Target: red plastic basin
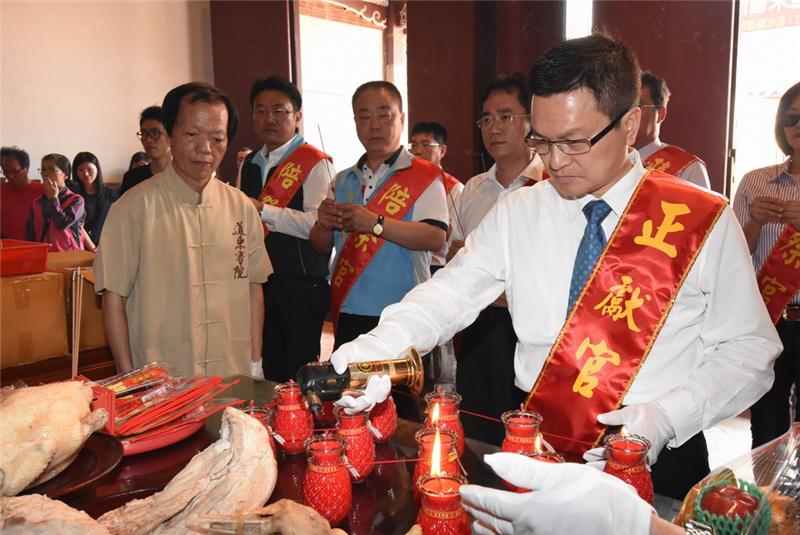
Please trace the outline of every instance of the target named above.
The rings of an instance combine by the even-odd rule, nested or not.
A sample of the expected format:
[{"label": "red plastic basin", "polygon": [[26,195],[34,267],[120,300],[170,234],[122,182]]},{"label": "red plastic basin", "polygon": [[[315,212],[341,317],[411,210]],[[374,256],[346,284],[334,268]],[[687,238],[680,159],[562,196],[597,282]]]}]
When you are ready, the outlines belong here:
[{"label": "red plastic basin", "polygon": [[6,239],[0,240],[0,276],[13,276],[31,274],[36,274],[44,272],[46,268],[47,254],[51,247],[49,243],[43,243]]}]

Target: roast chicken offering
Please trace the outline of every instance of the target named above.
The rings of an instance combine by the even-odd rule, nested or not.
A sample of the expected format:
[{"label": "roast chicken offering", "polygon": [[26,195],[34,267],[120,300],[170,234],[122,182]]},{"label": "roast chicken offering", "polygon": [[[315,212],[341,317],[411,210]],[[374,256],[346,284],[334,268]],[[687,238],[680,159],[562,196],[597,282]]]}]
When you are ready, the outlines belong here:
[{"label": "roast chicken offering", "polygon": [[108,415],[104,408],[91,411],[92,389],[81,382],[71,381],[40,386],[0,391],[0,492],[0,496],[14,496],[25,489],[48,481],[63,471],[74,459],[88,437],[107,423]]}]

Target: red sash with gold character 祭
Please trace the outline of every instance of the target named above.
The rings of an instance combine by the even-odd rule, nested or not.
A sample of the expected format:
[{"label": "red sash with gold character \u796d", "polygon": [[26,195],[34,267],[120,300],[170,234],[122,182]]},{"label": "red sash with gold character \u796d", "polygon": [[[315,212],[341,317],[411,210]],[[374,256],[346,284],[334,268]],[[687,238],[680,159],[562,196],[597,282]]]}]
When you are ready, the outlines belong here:
[{"label": "red sash with gold character \u796d", "polygon": [[[286,208],[304,182],[310,172],[318,162],[325,158],[331,160],[330,156],[308,144],[302,144],[286,156],[267,181],[258,197],[263,204],[282,208]],[[265,238],[269,232],[267,226],[263,224]]]},{"label": "red sash with gold character \u796d", "polygon": [[766,259],[758,273],[757,280],[760,292],[773,322],[777,323],[786,307],[800,288],[800,232],[794,226],[787,224]]},{"label": "red sash with gold character \u796d", "polygon": [[[412,207],[419,197],[442,172],[440,168],[420,158],[413,158],[410,167],[396,172],[372,197],[365,207],[377,215],[383,215],[385,219],[394,219],[401,220]],[[331,314],[335,328],[338,328],[338,320],[341,306],[353,286],[383,245],[385,240],[370,233],[352,233],[347,238],[333,272],[331,288]]]},{"label": "red sash with gold character \u796d", "polygon": [[698,189],[675,177],[651,170],[640,182],[607,245],[562,328],[526,401],[527,408],[543,415],[541,429],[547,439],[560,452],[576,460],[587,450],[600,443],[606,427],[597,422],[597,415],[619,408],[634,379],[649,353],[669,313],[680,288],[704,243],[727,203],[724,199]]},{"label": "red sash with gold character \u796d", "polygon": [[646,168],[652,170],[670,174],[676,176],[692,163],[696,161],[702,161],[696,156],[677,146],[668,145],[651,154],[643,163]]}]

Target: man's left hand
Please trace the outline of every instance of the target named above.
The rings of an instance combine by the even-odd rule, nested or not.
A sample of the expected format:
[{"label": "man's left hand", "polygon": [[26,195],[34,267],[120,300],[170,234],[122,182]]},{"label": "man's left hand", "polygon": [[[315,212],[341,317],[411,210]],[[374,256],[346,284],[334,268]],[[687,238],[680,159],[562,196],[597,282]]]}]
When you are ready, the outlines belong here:
[{"label": "man's left hand", "polygon": [[800,229],[800,201],[786,201],[784,204],[784,209],[782,217],[782,222],[790,224],[794,226],[798,229]]},{"label": "man's left hand", "polygon": [[353,233],[360,233],[371,234],[378,218],[377,214],[374,213],[362,205],[353,203],[344,203],[337,205],[341,212],[343,223],[343,230]]}]

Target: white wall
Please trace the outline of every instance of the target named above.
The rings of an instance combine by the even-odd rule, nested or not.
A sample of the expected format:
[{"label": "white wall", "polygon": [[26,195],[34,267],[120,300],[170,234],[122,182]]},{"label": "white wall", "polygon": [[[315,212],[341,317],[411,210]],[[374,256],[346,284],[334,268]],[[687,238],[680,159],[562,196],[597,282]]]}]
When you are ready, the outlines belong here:
[{"label": "white wall", "polygon": [[138,129],[138,114],[145,107],[160,103],[168,90],[181,83],[195,80],[213,83],[210,10],[208,1],[184,0],[164,1],[50,2],[1,0],[0,6],[0,141],[2,145],[19,145],[31,154],[31,176],[38,178],[39,159],[46,153],[59,152],[72,159],[77,152],[86,150],[98,155],[107,182],[119,182],[132,154],[142,148],[134,134]]}]

